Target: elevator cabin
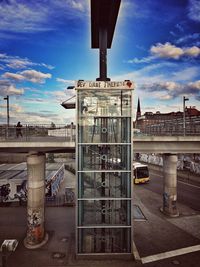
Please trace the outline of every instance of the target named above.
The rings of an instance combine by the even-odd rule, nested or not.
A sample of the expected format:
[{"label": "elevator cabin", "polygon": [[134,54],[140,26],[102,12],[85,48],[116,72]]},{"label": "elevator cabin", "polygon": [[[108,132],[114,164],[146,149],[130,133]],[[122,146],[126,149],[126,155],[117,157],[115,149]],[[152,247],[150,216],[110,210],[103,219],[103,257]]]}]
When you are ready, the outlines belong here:
[{"label": "elevator cabin", "polygon": [[77,168],[77,239],[77,255],[112,254],[130,254],[132,249],[131,247],[132,233],[132,214],[131,210],[132,202],[132,144],[132,99],[133,83],[129,81],[117,82],[100,81],[96,82],[82,81],[78,81],[75,87],[77,96],[77,138],[76,142]]}]

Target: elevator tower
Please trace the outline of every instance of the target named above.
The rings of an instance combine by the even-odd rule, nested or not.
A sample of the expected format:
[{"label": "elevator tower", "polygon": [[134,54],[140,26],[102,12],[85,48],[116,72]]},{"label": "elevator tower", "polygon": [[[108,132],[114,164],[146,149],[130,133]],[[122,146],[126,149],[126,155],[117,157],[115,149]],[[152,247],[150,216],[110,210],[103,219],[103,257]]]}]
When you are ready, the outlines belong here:
[{"label": "elevator tower", "polygon": [[118,82],[98,81],[78,81],[75,87],[77,94],[77,137],[76,148],[77,172],[77,255],[93,254],[131,254],[132,226],[132,190],[133,186],[132,177],[132,96],[133,83],[129,81]]},{"label": "elevator tower", "polygon": [[76,139],[77,200],[76,221],[76,252],[77,256],[106,256],[110,255],[119,257],[132,256],[132,192],[133,186],[132,169],[132,92],[134,87],[132,81],[111,81],[107,76],[107,48],[111,48],[113,36],[121,0],[91,0],[91,20],[92,48],[99,48],[99,77],[94,81],[88,81],[80,80],[75,84],[76,94],[76,106],[77,116]]}]

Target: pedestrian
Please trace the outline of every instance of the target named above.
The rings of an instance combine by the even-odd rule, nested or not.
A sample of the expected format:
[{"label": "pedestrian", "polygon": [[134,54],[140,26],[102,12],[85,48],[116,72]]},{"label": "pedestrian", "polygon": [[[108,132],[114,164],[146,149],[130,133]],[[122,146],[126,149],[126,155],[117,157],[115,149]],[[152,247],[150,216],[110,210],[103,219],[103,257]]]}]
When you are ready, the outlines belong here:
[{"label": "pedestrian", "polygon": [[22,126],[20,122],[18,122],[16,126],[16,135],[17,139],[19,136],[23,137],[22,132]]}]

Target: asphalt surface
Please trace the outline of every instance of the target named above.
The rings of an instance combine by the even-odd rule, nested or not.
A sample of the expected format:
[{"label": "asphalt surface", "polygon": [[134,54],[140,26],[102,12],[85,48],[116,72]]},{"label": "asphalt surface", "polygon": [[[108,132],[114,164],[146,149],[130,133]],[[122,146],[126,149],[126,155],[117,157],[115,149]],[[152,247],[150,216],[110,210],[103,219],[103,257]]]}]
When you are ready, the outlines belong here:
[{"label": "asphalt surface", "polygon": [[[18,249],[7,257],[7,267],[45,267],[68,266],[77,266],[128,267],[146,266],[149,267],[170,267],[176,265],[183,267],[198,267],[200,262],[200,212],[183,203],[177,203],[181,215],[177,218],[171,218],[167,217],[160,212],[160,208],[162,205],[162,194],[157,189],[160,178],[156,177],[154,182],[153,178],[148,185],[134,186],[134,199],[133,204],[139,207],[145,218],[133,218],[134,222],[134,240],[136,247],[134,251],[135,256],[137,256],[137,260],[100,260],[96,261],[92,260],[79,260],[75,259],[75,207],[50,207],[46,208],[46,230],[49,235],[49,242],[40,249],[33,250],[29,250],[24,247],[23,242],[26,232],[26,207],[0,207],[0,244],[6,239],[11,239],[16,238],[19,242]],[[62,186],[63,190],[67,186],[75,187],[75,177],[70,173],[66,171],[65,180]],[[181,249],[189,249],[190,253],[178,255]],[[157,257],[158,254],[162,256],[158,261]],[[170,252],[174,254],[169,256],[166,252]],[[196,247],[198,251],[192,252]]]},{"label": "asphalt surface", "polygon": [[[200,183],[198,184],[193,184],[180,180],[178,180],[177,185],[177,197],[178,203],[184,204],[189,207],[190,207],[195,210],[200,212]],[[146,189],[159,194],[162,195],[163,191],[163,176],[162,172],[153,170],[150,170],[150,173],[151,181],[149,184],[145,184],[144,187]]]}]

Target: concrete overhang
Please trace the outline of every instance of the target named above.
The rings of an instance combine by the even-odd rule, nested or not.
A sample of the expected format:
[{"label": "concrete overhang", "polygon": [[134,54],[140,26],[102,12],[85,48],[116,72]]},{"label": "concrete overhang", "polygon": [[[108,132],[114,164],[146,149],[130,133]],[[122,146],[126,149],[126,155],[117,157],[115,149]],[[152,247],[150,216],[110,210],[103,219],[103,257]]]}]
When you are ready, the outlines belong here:
[{"label": "concrete overhang", "polygon": [[[133,141],[133,152],[136,153],[200,153],[200,136],[185,136],[187,137],[179,136],[134,136]],[[31,151],[37,151],[49,153],[75,153],[75,142],[63,141],[52,141],[54,140],[46,142],[32,142],[28,141],[20,142],[0,142],[0,152],[9,153],[27,153]]]},{"label": "concrete overhang", "polygon": [[91,33],[92,39],[91,37],[92,45],[91,43],[92,48],[100,48],[99,39],[99,35],[100,29],[103,29],[107,31],[107,48],[111,48],[113,36],[120,6],[121,0],[91,0]]},{"label": "concrete overhang", "polygon": [[137,153],[182,153],[180,154],[189,153],[200,153],[200,136],[185,136],[187,137],[179,136],[134,136],[133,141],[133,151]]},{"label": "concrete overhang", "polygon": [[75,153],[75,142],[61,141],[57,141],[53,142],[54,141],[46,142],[33,142],[27,141],[29,142],[1,142],[0,145],[0,153],[29,153],[30,151],[34,151],[48,153]]}]

